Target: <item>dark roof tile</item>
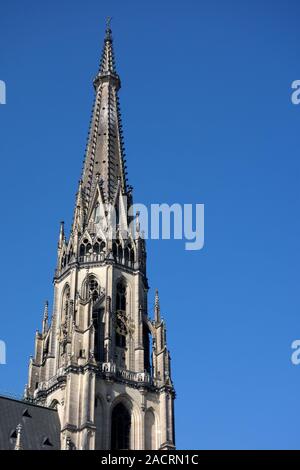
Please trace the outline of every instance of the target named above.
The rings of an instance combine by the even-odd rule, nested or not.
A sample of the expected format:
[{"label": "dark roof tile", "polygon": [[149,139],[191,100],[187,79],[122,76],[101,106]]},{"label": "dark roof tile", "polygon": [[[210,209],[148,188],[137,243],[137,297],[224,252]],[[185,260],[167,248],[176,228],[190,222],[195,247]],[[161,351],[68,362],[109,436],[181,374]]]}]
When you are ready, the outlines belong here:
[{"label": "dark roof tile", "polygon": [[6,397],[0,396],[0,450],[5,450],[14,449],[16,438],[16,428],[18,424],[22,424],[21,445],[24,450],[60,450],[60,424],[57,410],[52,409],[13,399]]}]

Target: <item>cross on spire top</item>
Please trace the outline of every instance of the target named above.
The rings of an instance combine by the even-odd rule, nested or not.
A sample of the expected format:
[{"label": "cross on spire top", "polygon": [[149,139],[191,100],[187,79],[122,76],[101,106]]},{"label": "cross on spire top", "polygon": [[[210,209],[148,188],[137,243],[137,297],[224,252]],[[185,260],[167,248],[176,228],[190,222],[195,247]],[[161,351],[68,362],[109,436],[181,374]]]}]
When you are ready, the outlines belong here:
[{"label": "cross on spire top", "polygon": [[108,16],[106,19],[106,24],[107,28],[109,28],[110,30],[112,17]]},{"label": "cross on spire top", "polygon": [[112,34],[111,27],[111,23],[112,17],[108,16],[106,19],[106,41],[107,39],[111,40]]}]

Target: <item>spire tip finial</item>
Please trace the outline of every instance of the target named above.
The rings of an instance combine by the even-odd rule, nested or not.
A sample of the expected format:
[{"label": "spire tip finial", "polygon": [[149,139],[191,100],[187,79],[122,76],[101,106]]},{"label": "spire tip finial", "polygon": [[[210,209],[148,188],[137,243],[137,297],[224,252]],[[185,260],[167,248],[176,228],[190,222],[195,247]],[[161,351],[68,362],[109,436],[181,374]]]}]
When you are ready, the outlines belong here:
[{"label": "spire tip finial", "polygon": [[112,17],[108,16],[106,19],[106,40],[111,40],[112,38],[112,34],[111,25]]},{"label": "spire tip finial", "polygon": [[21,440],[22,426],[21,424],[18,424],[16,428],[17,438],[16,436],[16,441],[15,445],[14,450],[22,450]]}]

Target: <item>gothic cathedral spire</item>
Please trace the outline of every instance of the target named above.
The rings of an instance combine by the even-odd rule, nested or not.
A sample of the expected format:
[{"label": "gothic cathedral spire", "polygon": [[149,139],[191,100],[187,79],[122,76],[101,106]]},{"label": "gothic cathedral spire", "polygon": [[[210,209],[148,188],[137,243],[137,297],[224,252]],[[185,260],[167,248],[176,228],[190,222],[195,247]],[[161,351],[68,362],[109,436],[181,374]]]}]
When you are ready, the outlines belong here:
[{"label": "gothic cathedral spire", "polygon": [[120,180],[123,194],[127,192],[127,186],[125,170],[125,156],[123,142],[121,116],[118,96],[118,92],[121,86],[121,82],[116,70],[113,46],[112,32],[108,24],[106,31],[101,61],[99,70],[94,80],[95,96],[87,147],[82,178],[83,183],[82,186],[85,202],[88,206],[99,177],[102,184],[104,198],[107,203],[112,201],[118,188],[118,181]]},{"label": "gothic cathedral spire", "polygon": [[[158,292],[155,298],[155,312],[152,320],[148,308],[148,283],[146,271],[146,245],[141,233],[137,214],[135,233],[129,226],[132,216],[127,213],[132,201],[131,187],[127,186],[118,95],[120,80],[115,68],[112,34],[109,24],[106,31],[100,69],[94,81],[95,99],[82,176],[79,184],[70,236],[66,237],[63,222],[60,229],[54,285],[53,307],[51,321],[47,302],[44,310],[42,331],[35,334],[35,355],[30,359],[28,384],[25,397],[40,405],[57,408],[60,420],[62,449],[173,449],[175,444],[174,435],[174,403],[175,393],[171,378],[170,357],[167,347],[165,322],[161,319]],[[109,207],[116,210],[116,230],[110,231],[113,223]]]}]

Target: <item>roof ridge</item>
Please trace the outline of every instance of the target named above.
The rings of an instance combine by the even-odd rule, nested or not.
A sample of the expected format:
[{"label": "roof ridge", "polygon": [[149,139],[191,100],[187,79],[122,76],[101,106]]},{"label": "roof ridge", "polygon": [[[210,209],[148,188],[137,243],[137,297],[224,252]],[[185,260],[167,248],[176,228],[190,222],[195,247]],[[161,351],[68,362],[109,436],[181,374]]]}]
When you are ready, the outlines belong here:
[{"label": "roof ridge", "polygon": [[57,409],[46,406],[40,405],[32,402],[25,399],[19,399],[1,394],[0,395],[0,399],[4,399],[21,403],[28,406],[31,406],[48,410],[51,410],[57,412]]}]

